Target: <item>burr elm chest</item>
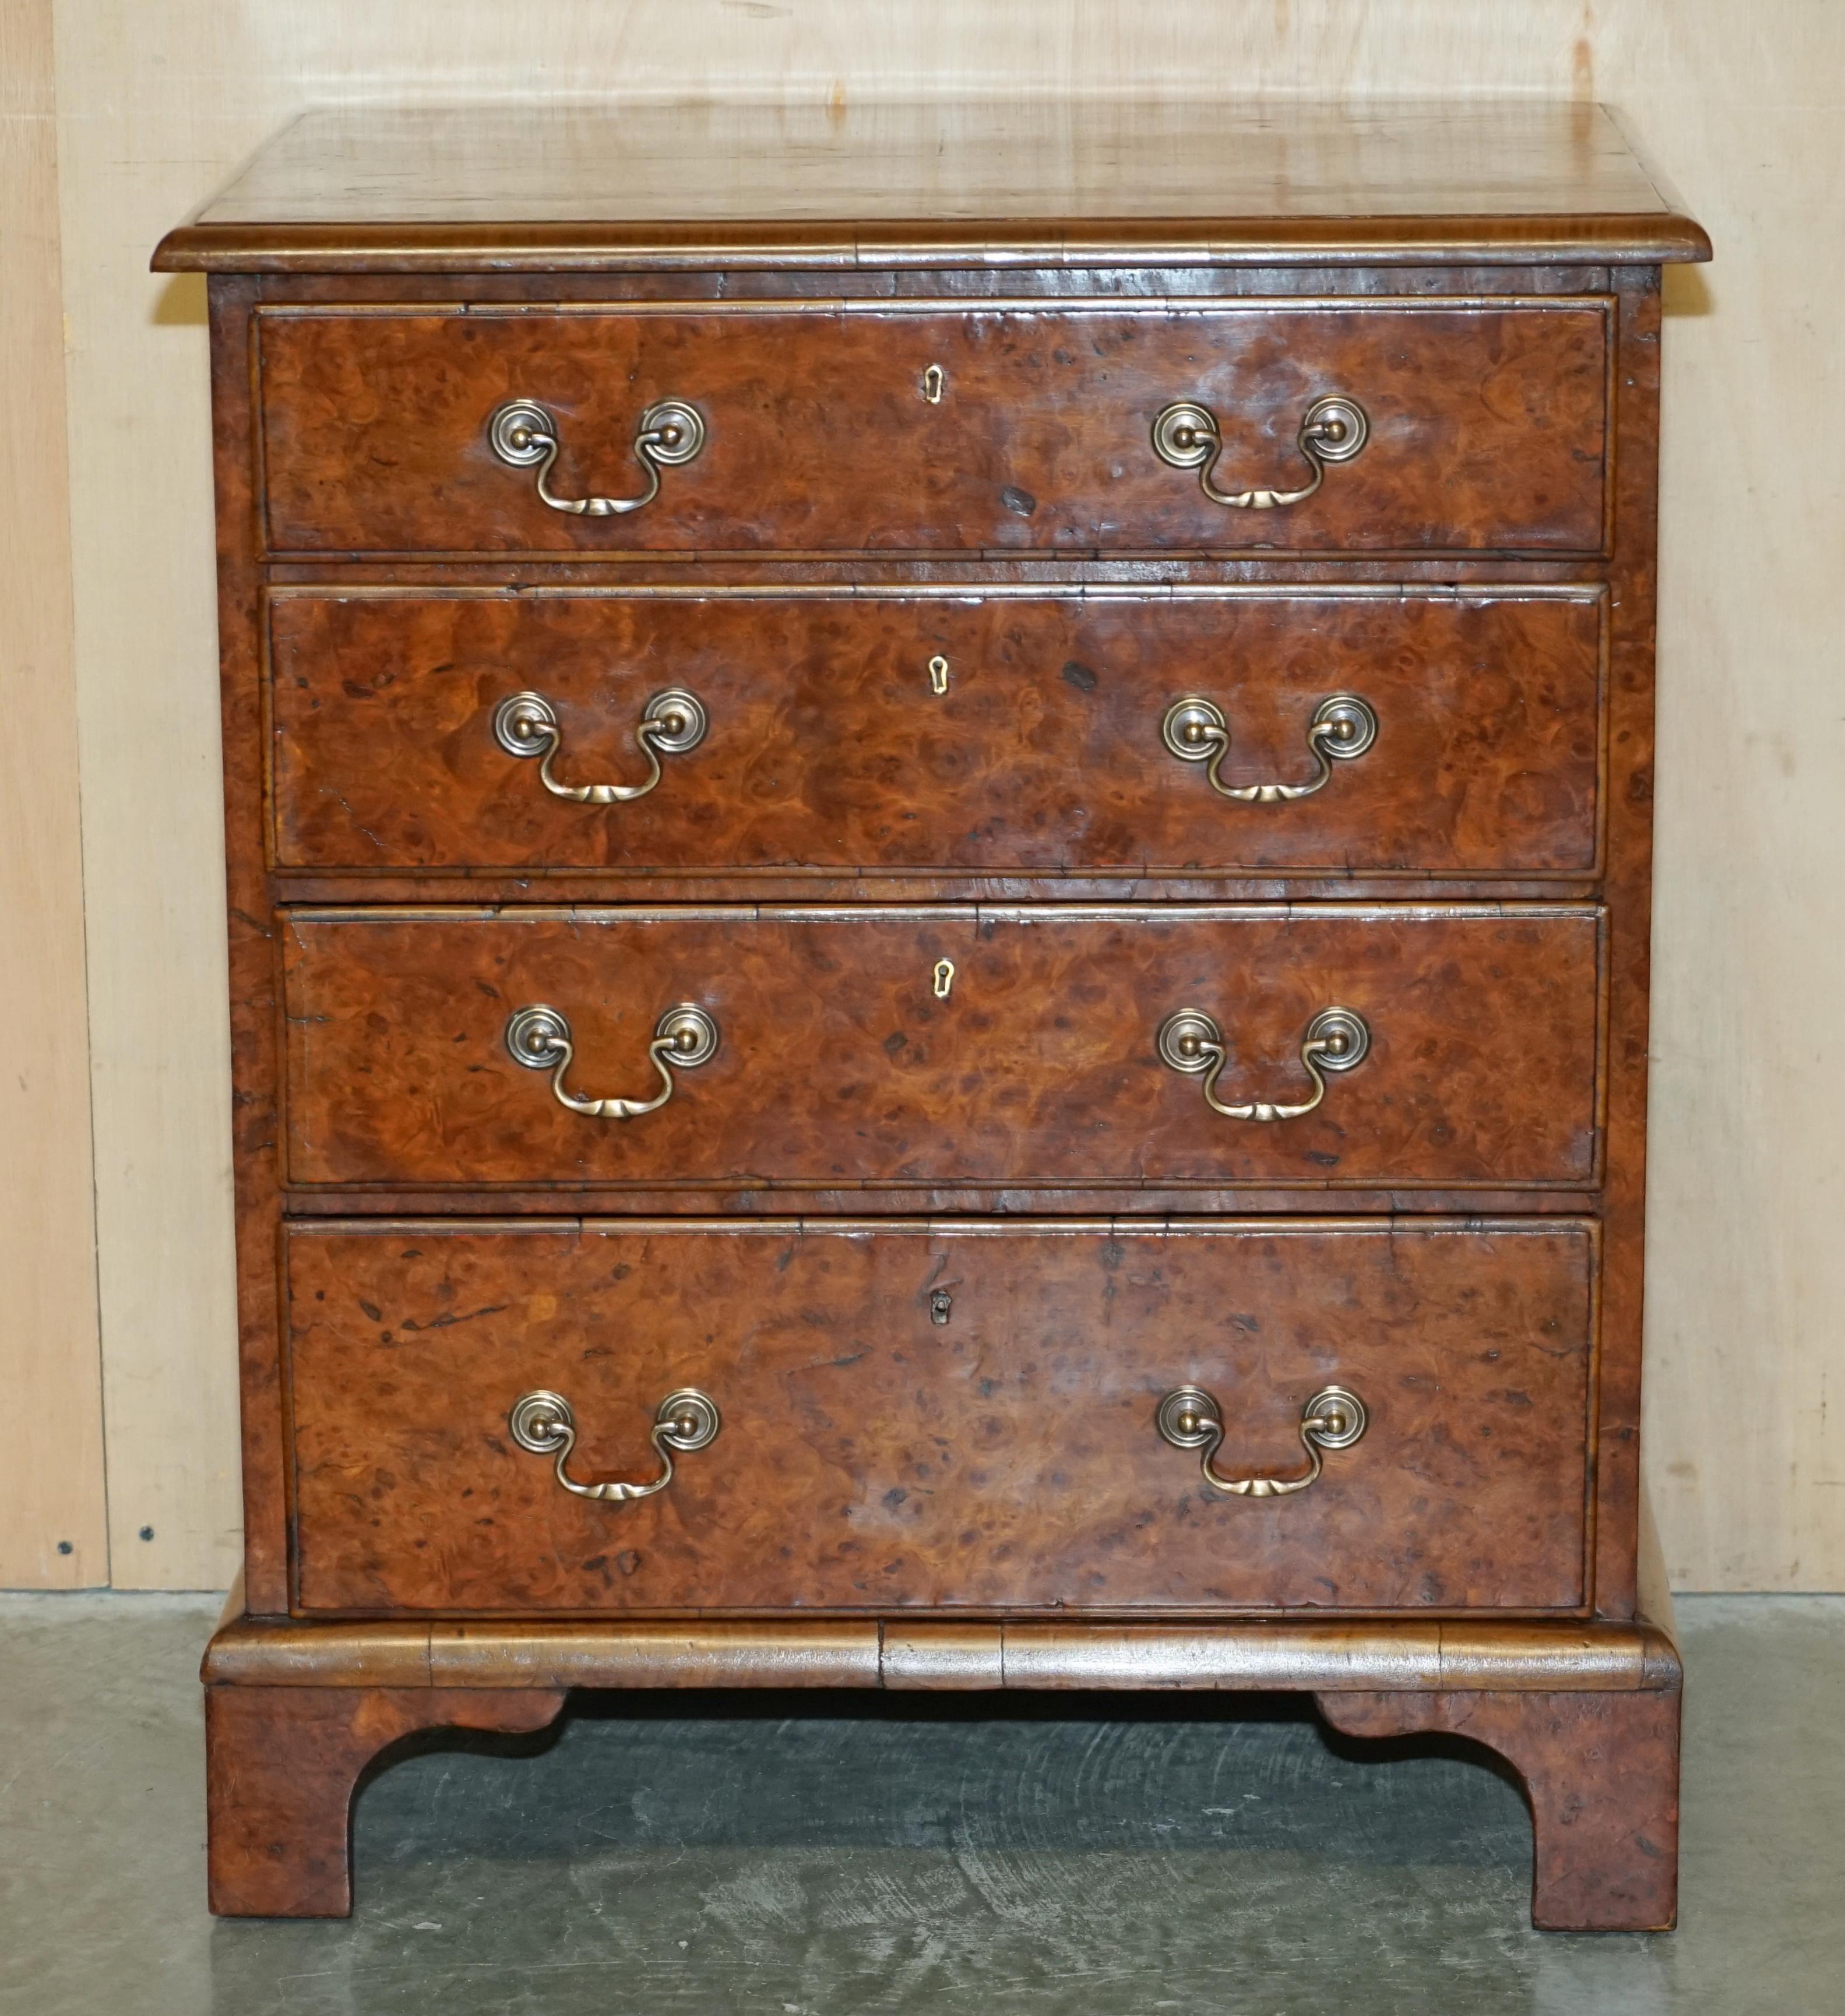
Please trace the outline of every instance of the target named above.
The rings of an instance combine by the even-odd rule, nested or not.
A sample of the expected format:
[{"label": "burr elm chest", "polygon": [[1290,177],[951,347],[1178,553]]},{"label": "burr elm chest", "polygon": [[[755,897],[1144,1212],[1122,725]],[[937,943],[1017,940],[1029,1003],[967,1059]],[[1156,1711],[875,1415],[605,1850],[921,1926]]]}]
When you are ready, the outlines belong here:
[{"label": "burr elm chest", "polygon": [[539,1727],[575,1687],[1290,1689],[1353,1736],[1450,1730],[1504,1754],[1531,1798],[1539,1924],[1637,1929],[1673,1920],[1679,1676],[1638,1468],[1660,265],[1709,255],[1593,109],[1512,104],[1368,112],[1139,104],[575,108],[308,115],[156,258],[211,274],[242,1326],[247,1579],[207,1658],[213,1907],[248,1914],[348,1910],[348,1809],[362,1767],[413,1730]]}]

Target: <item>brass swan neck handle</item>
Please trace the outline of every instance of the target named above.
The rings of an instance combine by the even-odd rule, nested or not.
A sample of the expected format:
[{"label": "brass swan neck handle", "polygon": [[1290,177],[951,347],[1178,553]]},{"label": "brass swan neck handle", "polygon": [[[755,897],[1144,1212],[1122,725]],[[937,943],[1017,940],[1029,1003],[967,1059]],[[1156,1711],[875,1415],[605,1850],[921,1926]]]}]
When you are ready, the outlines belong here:
[{"label": "brass swan neck handle", "polygon": [[624,498],[593,495],[572,499],[557,496],[550,490],[549,480],[560,448],[559,427],[548,409],[530,400],[514,399],[498,407],[488,420],[488,442],[498,459],[514,468],[535,467],[536,494],[549,508],[568,515],[599,518],[629,514],[652,502],[660,492],[661,470],[688,464],[701,453],[707,436],[704,421],[696,409],[682,401],[669,399],[648,406],[640,416],[632,451],[647,473],[647,487],[640,495]]},{"label": "brass swan neck handle", "polygon": [[1206,1486],[1216,1495],[1268,1499],[1295,1494],[1311,1487],[1322,1476],[1324,1450],[1348,1449],[1364,1435],[1369,1421],[1367,1409],[1355,1393],[1339,1387],[1328,1387],[1313,1395],[1304,1406],[1298,1430],[1310,1463],[1304,1475],[1278,1479],[1264,1477],[1228,1478],[1216,1471],[1213,1460],[1226,1432],[1222,1411],[1216,1399],[1202,1388],[1186,1385],[1169,1392],[1161,1402],[1155,1418],[1161,1437],[1177,1448],[1200,1450],[1200,1471]]},{"label": "brass swan neck handle", "polygon": [[561,750],[561,729],[555,707],[543,695],[531,690],[514,693],[499,702],[491,722],[495,740],[506,752],[518,758],[541,758],[539,775],[546,790],[560,799],[597,806],[628,802],[649,794],[661,779],[661,756],[686,753],[702,742],[709,725],[706,710],[695,695],[683,688],[669,688],[654,694],[647,702],[634,734],[650,765],[650,775],[639,784],[566,785],[553,775],[553,765]]},{"label": "brass swan neck handle", "polygon": [[1215,703],[1196,694],[1180,697],[1169,705],[1162,721],[1162,739],[1170,754],[1185,763],[1205,763],[1206,779],[1218,795],[1243,803],[1271,804],[1299,800],[1316,794],[1331,779],[1335,764],[1360,758],[1373,745],[1378,731],[1378,715],[1367,702],[1356,695],[1339,693],[1321,700],[1310,719],[1305,740],[1317,767],[1313,776],[1303,784],[1263,783],[1233,787],[1223,779],[1220,766],[1231,750],[1231,738],[1226,715]]},{"label": "brass swan neck handle", "polygon": [[1283,1104],[1258,1100],[1233,1105],[1217,1097],[1216,1085],[1229,1057],[1222,1029],[1213,1017],[1198,1010],[1181,1010],[1168,1018],[1158,1031],[1157,1048],[1161,1060],[1176,1071],[1189,1075],[1202,1075],[1205,1100],[1213,1111],[1233,1120],[1276,1123],[1310,1114],[1321,1105],[1327,1090],[1325,1073],[1350,1071],[1364,1061],[1371,1042],[1369,1027],[1355,1011],[1331,1006],[1315,1014],[1304,1032],[1299,1054],[1313,1087],[1311,1096],[1302,1102]]},{"label": "brass swan neck handle", "polygon": [[667,1396],[658,1408],[649,1438],[662,1466],[660,1475],[641,1484],[615,1480],[585,1485],[570,1478],[565,1467],[577,1441],[574,1415],[569,1402],[559,1394],[541,1389],[522,1395],[509,1412],[508,1427],[516,1444],[532,1453],[555,1456],[554,1471],[557,1484],[573,1496],[601,1503],[627,1503],[650,1496],[665,1489],[674,1478],[673,1453],[690,1453],[708,1447],[717,1437],[723,1423],[716,1403],[697,1388],[683,1388]]},{"label": "brass swan neck handle", "polygon": [[1295,448],[1310,467],[1310,481],[1292,490],[1254,488],[1231,494],[1217,488],[1212,477],[1223,445],[1218,421],[1210,409],[1194,401],[1175,401],[1161,410],[1152,427],[1152,446],[1161,459],[1175,468],[1196,468],[1202,493],[1214,503],[1230,508],[1265,510],[1295,505],[1313,496],[1321,488],[1328,465],[1350,460],[1361,452],[1369,435],[1369,423],[1364,408],[1342,394],[1317,398],[1306,410],[1295,437]]},{"label": "brass swan neck handle", "polygon": [[647,1052],[659,1075],[660,1090],[645,1100],[618,1098],[585,1099],[570,1092],[564,1081],[575,1056],[570,1025],[561,1012],[542,1003],[521,1007],[508,1020],[503,1039],[514,1061],[529,1069],[551,1071],[553,1093],[559,1103],[574,1113],[591,1118],[625,1121],[658,1110],[673,1096],[675,1071],[698,1067],[717,1053],[720,1035],[715,1019],[695,1003],[679,1003],[661,1015]]}]

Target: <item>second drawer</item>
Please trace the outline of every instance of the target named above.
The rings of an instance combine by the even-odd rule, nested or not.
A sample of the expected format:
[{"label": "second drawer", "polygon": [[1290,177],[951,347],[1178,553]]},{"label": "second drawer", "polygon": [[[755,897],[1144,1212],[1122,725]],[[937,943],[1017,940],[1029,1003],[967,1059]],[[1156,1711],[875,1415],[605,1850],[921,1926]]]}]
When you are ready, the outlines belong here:
[{"label": "second drawer", "polygon": [[295,1183],[445,1189],[564,1185],[796,1187],[1187,1184],[1582,1186],[1598,1171],[1600,911],[1568,906],[1173,906],[1141,907],[573,909],[295,912],[283,915],[288,1036],[286,1172]]},{"label": "second drawer", "polygon": [[[279,590],[268,607],[274,858],[280,869],[330,872],[488,869],[731,873],[870,869],[995,874],[1276,873],[1548,877],[1592,871],[1597,853],[1603,592],[1590,586],[1467,592],[1404,587],[1015,596],[939,592]],[[686,727],[662,729],[661,694],[677,694]]]}]

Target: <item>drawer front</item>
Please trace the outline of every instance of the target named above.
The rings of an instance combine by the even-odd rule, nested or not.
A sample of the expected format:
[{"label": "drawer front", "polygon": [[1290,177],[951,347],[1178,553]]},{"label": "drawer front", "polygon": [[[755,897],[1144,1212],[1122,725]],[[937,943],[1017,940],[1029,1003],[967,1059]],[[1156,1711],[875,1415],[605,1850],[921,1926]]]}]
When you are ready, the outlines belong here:
[{"label": "drawer front", "polygon": [[[1592,869],[1596,860],[1603,599],[1598,590],[1455,595],[1396,587],[1359,592],[981,598],[956,596],[283,591],[268,606],[275,856],[283,868],[450,869],[1559,874]],[[1307,796],[1264,803],[1238,801],[1214,788],[1208,735],[1184,754],[1177,703],[1207,700],[1221,716],[1228,751],[1214,765],[1226,792],[1275,785]],[[683,691],[703,711],[703,733],[690,749],[670,745],[656,764],[640,726],[661,692]],[[1344,695],[1368,708],[1375,733],[1313,736],[1321,711]],[[555,733],[497,730],[521,693],[535,693],[548,709]],[[638,789],[647,794],[612,803],[573,801],[553,790]]]},{"label": "drawer front", "polygon": [[[1211,549],[1599,552],[1604,542],[1609,329],[1602,299],[1478,302],[1020,306],[978,310],[843,304],[259,311],[258,338],[266,540],[274,553]],[[1281,509],[1235,508],[1206,497],[1198,469],[1173,465],[1155,451],[1155,422],[1174,404],[1208,409],[1221,450],[1204,471],[1225,495],[1319,488]],[[1367,430],[1349,460],[1314,459],[1299,445],[1315,401],[1337,394],[1358,403]],[[489,438],[494,416],[514,402],[535,402],[557,449],[549,469],[504,459]],[[666,401],[693,409],[650,437],[669,457],[701,442],[694,459],[661,466],[640,442],[644,416]],[[539,494],[539,476],[563,502],[653,496],[639,509],[589,517],[550,507]],[[502,430],[507,454],[536,455],[534,433]]]},{"label": "drawer front", "polygon": [[[976,1607],[1148,1611],[1205,1607],[1568,1608],[1582,1604],[1594,1247],[1584,1224],[1211,1222],[1145,1233],[1084,1226],[735,1226],[683,1220],[665,1223],[297,1229],[288,1244],[289,1375],[300,1607],[307,1611],[729,1611]],[[715,1403],[715,1440],[676,1456],[670,1485],[627,1503],[586,1500],[558,1484],[553,1455],[519,1446],[508,1420],[528,1392],[561,1395],[576,1431],[564,1470],[575,1482],[647,1481],[663,1471],[648,1436],[662,1400],[689,1388]],[[1188,1385],[1212,1396],[1223,1427],[1210,1460],[1228,1481],[1305,1476],[1303,1412],[1327,1388],[1356,1394],[1368,1417],[1360,1440],[1321,1451],[1318,1480],[1285,1496],[1239,1498],[1206,1488],[1198,1450],[1168,1443],[1155,1426],[1163,1396]]]},{"label": "drawer front", "polygon": [[[1587,908],[1177,906],[1137,909],[923,907],[827,911],[743,908],[285,913],[288,1172],[296,1183],[460,1187],[590,1183],[663,1186],[1240,1183],[1582,1186],[1597,1173],[1599,912]],[[1219,1102],[1298,1106],[1312,1096],[1309,1028],[1334,1007],[1360,1017],[1369,1047],[1353,1069],[1321,1071],[1325,1095],[1314,1111],[1280,1121],[1226,1117],[1206,1105],[1206,1053],[1158,1043],[1171,1017],[1198,1010],[1220,1031]],[[543,1006],[562,1017],[572,1052],[558,1079],[573,1099],[645,1100],[671,1087],[665,1103],[632,1118],[586,1116],[561,1104],[552,1071],[516,1062],[507,1039],[524,1028],[523,1056],[561,1061],[553,1041],[515,1011]],[[709,1060],[673,1070],[649,1051],[682,1003],[712,1017],[719,1042]]]}]

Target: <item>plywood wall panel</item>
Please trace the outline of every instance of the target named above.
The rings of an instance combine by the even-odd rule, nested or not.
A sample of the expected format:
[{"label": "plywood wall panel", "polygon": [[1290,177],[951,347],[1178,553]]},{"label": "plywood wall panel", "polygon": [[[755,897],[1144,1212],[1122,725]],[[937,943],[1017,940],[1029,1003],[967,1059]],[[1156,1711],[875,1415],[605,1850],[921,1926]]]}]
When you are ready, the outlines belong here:
[{"label": "plywood wall panel", "polygon": [[58,1588],[108,1580],[92,1200],[89,1107],[50,0],[0,0],[0,1586]]},{"label": "plywood wall panel", "polygon": [[224,921],[209,423],[202,286],[161,286],[146,275],[146,234],[172,197],[175,153],[189,160],[222,145],[211,103],[231,79],[181,72],[176,56],[236,59],[234,33],[207,52],[200,9],[106,5],[58,9],[58,70],[71,95],[59,105],[77,666],[95,1149],[96,1273],[101,1302],[113,1580],[124,1587],[223,1587],[236,1571],[240,1545]]},{"label": "plywood wall panel", "polygon": [[1823,419],[1845,314],[1845,11],[1822,0],[1610,0],[1293,1],[1291,5],[1132,0],[636,0],[630,5],[427,0],[387,8],[340,0],[60,0],[56,9],[95,1074],[104,1334],[118,1577],[149,1582],[223,1579],[232,1560],[235,1447],[204,326],[195,290],[144,272],[152,243],[302,104],[362,98],[720,92],[850,101],[870,94],[1267,92],[1381,96],[1515,92],[1602,99],[1717,242],[1716,265],[1672,279],[1666,337],[1660,780],[1648,1437],[1668,1563],[1681,1586],[1845,1588],[1845,1245],[1830,1222],[1845,1182],[1845,1095],[1832,1075],[1829,1018],[1844,960],[1845,711],[1832,671],[1845,621],[1840,472]]}]

